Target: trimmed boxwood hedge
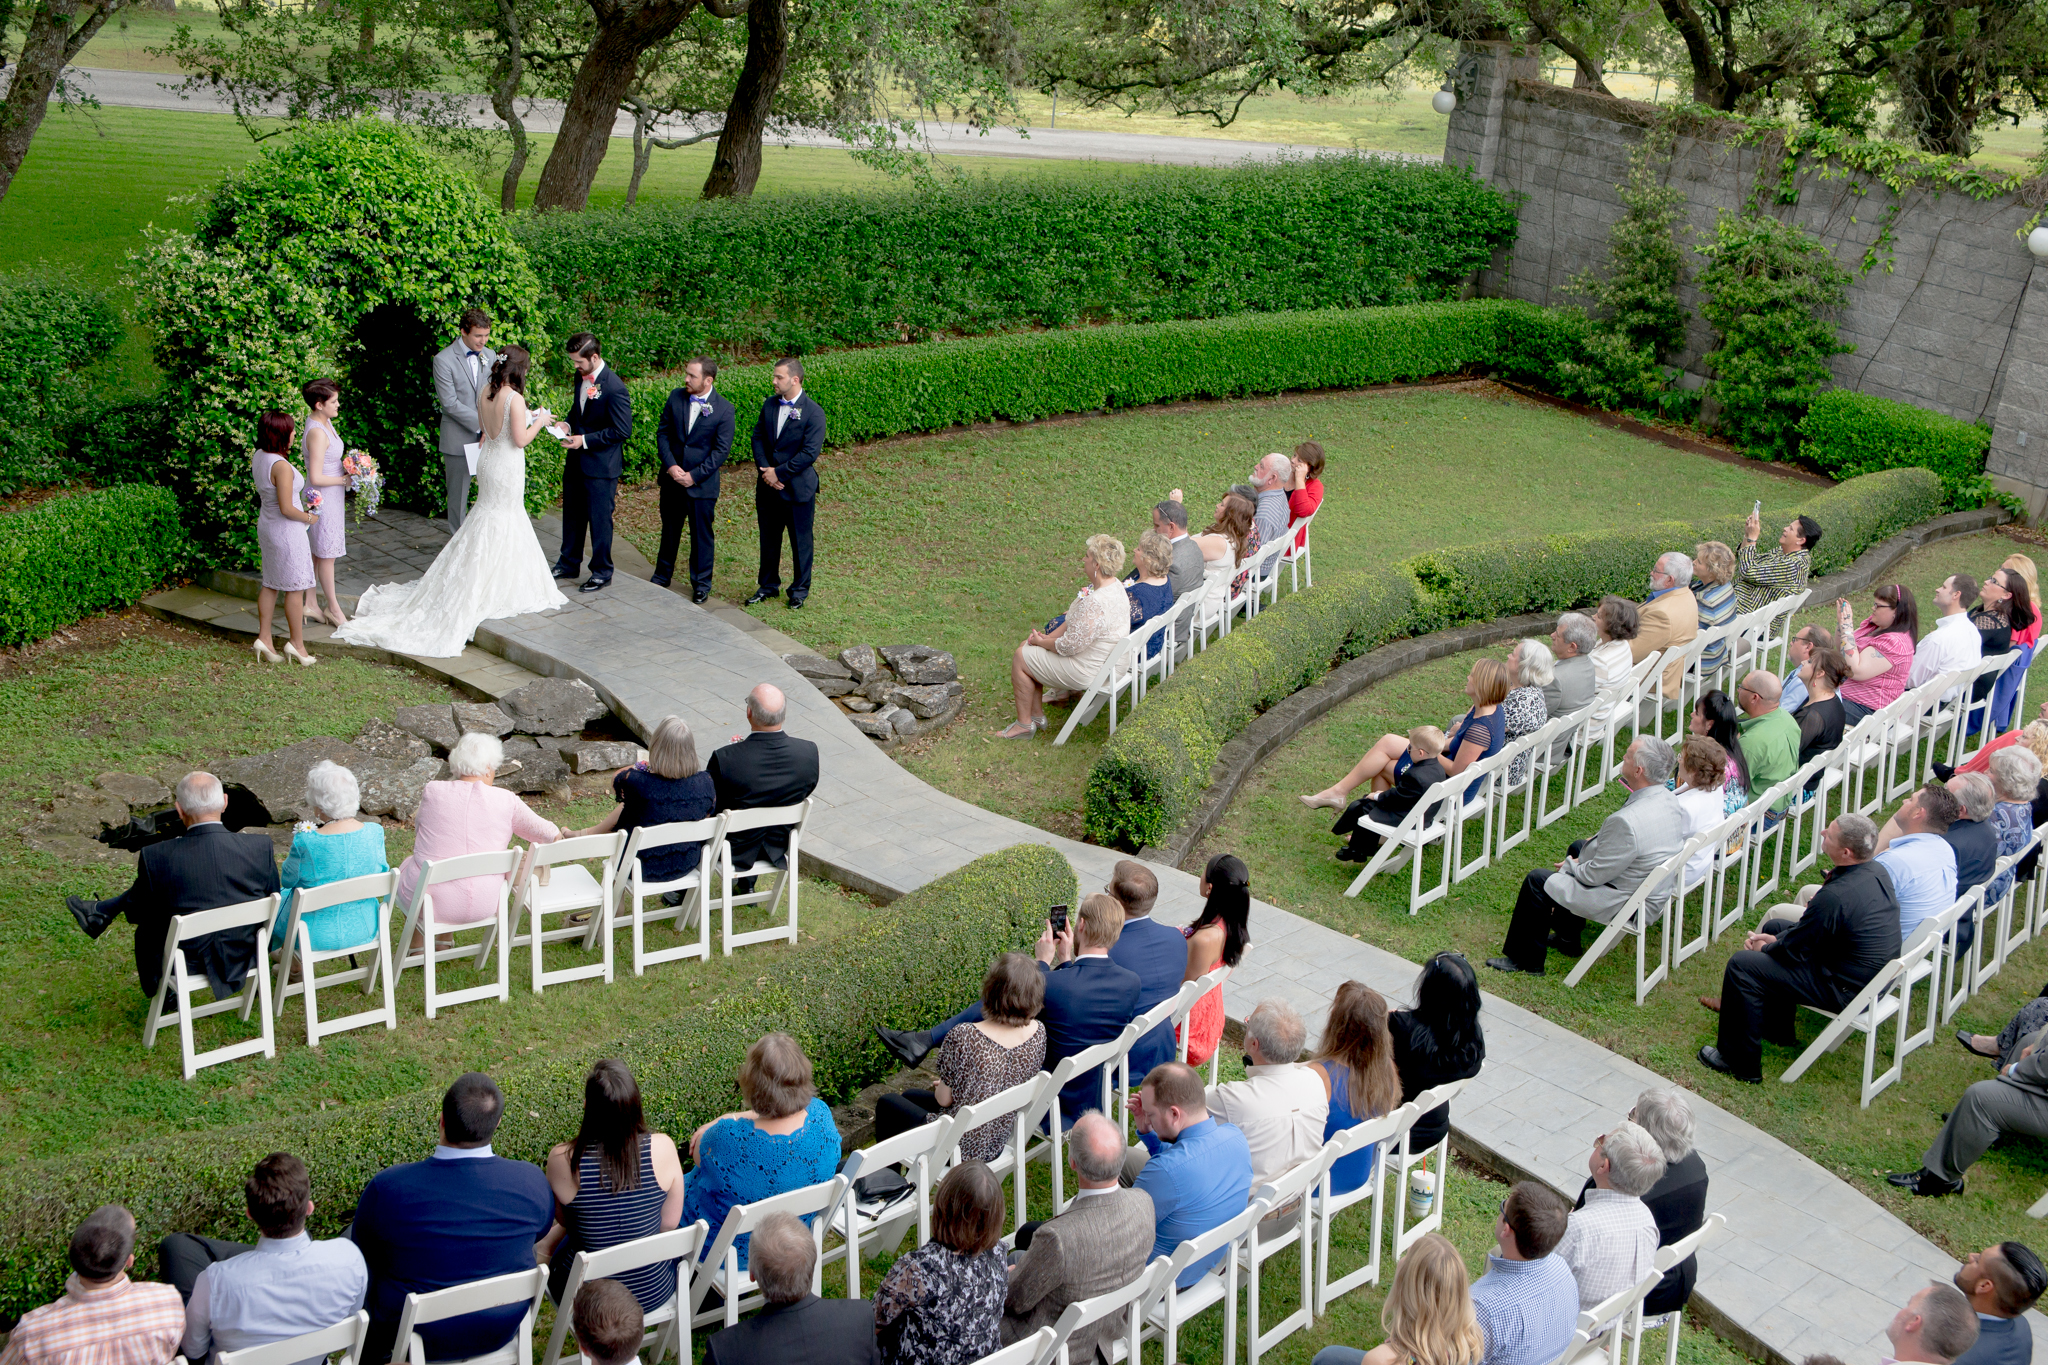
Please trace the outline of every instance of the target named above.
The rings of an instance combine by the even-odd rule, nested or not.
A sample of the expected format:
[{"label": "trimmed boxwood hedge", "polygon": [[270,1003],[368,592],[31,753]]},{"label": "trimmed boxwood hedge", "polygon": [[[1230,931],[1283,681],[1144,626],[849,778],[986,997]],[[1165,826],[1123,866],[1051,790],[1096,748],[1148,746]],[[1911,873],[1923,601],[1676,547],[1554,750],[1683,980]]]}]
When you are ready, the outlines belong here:
[{"label": "trimmed boxwood hedge", "polygon": [[[977,996],[986,965],[996,953],[1026,946],[1036,937],[1045,905],[1074,902],[1078,883],[1070,866],[1054,849],[1027,843],[987,855],[876,912],[870,924],[776,964],[746,994],[679,1009],[673,1020],[611,1043],[498,1071],[507,1106],[493,1146],[500,1155],[540,1163],[551,1145],[573,1136],[581,1109],[583,1075],[596,1058],[616,1055],[634,1068],[651,1125],[679,1135],[739,1105],[734,1079],[748,1047],[763,1033],[781,1029],[799,1039],[813,1062],[821,1095],[842,1099],[898,1068],[874,1036],[874,1024],[919,1028]],[[256,1159],[286,1149],[305,1159],[312,1173],[316,1237],[342,1234],[366,1181],[390,1164],[423,1159],[431,1150],[441,1091],[438,1087],[383,1102],[203,1133],[188,1133],[99,1153],[19,1163],[0,1193],[0,1313],[15,1316],[62,1293],[69,1231],[92,1209],[108,1201],[126,1204],[138,1219],[137,1277],[153,1276],[156,1242],[173,1230],[240,1240],[249,1234],[240,1188]]]},{"label": "trimmed boxwood hedge", "polygon": [[1844,389],[1830,389],[1816,396],[1799,427],[1804,440],[1801,453],[1828,474],[1841,479],[1892,468],[1921,467],[1936,472],[1953,507],[1978,506],[1986,489],[1984,469],[1992,432],[1988,426],[1965,421],[1893,400]]},{"label": "trimmed boxwood hedge", "polygon": [[132,603],[156,589],[188,562],[190,546],[175,497],[165,489],[140,485],[55,497],[18,512],[0,515],[0,643],[16,644],[39,639],[92,613]]},{"label": "trimmed boxwood hedge", "polygon": [[[1184,665],[1116,730],[1091,769],[1086,792],[1087,830],[1096,842],[1132,847],[1155,843],[1179,825],[1199,801],[1222,746],[1267,707],[1320,678],[1335,664],[1393,640],[1529,612],[1563,611],[1613,593],[1634,598],[1657,554],[1708,539],[1738,542],[1743,518],[1733,515],[1708,523],[1656,522],[1613,531],[1524,539],[1429,552],[1384,570],[1344,572],[1283,600]],[[1926,469],[1901,469],[1866,475],[1764,516],[1769,525],[1805,512],[1820,521],[1825,535],[1815,553],[1815,577],[1845,566],[1867,547],[1942,511],[1941,481]]]}]

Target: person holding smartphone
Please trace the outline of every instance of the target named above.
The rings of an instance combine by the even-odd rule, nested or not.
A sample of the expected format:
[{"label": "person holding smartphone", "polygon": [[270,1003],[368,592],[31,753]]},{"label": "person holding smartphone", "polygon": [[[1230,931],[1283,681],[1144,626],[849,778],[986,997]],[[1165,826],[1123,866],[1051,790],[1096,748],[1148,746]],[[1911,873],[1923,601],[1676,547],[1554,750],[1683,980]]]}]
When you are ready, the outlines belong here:
[{"label": "person holding smartphone", "polygon": [[1744,539],[1738,551],[1735,585],[1737,614],[1752,612],[1774,600],[1799,592],[1808,583],[1813,550],[1821,538],[1822,528],[1812,517],[1802,514],[1782,528],[1776,548],[1760,556],[1757,550],[1761,524],[1760,505],[1752,510],[1745,524]]},{"label": "person holding smartphone", "polygon": [[1901,696],[1908,682],[1918,638],[1917,604],[1910,590],[1901,584],[1877,587],[1870,613],[1861,624],[1856,624],[1847,598],[1836,600],[1838,636],[1844,643],[1842,652],[1850,670],[1837,691],[1846,724],[1852,726]]}]

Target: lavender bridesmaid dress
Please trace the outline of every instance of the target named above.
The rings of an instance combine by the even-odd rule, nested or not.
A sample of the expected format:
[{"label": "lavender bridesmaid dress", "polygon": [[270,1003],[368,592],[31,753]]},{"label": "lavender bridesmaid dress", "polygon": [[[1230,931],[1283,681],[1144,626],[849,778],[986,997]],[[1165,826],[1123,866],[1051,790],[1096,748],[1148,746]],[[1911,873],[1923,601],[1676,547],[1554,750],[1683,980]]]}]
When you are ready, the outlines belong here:
[{"label": "lavender bridesmaid dress", "polygon": [[[345,520],[346,510],[346,488],[340,484],[320,487],[322,499],[317,522],[310,527],[311,556],[323,559],[338,559],[346,556]],[[302,463],[308,476],[314,471],[308,451],[311,433],[317,427],[326,434],[321,473],[324,478],[339,478],[345,451],[337,435],[324,418],[308,418],[302,440]]]},{"label": "lavender bridesmaid dress", "polygon": [[273,478],[274,466],[282,461],[292,472],[292,496],[295,502],[303,497],[304,477],[280,455],[259,450],[252,453],[252,476],[261,504],[258,532],[262,563],[261,578],[263,587],[282,592],[312,590],[316,584],[307,524],[287,518],[280,512]]}]

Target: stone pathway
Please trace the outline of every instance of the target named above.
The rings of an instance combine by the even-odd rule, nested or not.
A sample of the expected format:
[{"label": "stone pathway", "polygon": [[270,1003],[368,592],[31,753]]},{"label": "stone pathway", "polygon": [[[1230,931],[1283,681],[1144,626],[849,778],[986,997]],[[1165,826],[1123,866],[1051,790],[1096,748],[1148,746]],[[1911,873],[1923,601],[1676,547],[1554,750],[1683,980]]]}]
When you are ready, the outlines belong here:
[{"label": "stone pathway", "polygon": [[[1075,868],[1085,890],[1106,883],[1118,853],[1049,834],[938,792],[885,756],[830,702],[781,662],[775,632],[736,625],[737,609],[710,610],[631,575],[634,566],[621,554],[621,573],[603,593],[577,594],[561,612],[487,623],[473,645],[532,674],[583,678],[642,736],[671,711],[690,721],[703,752],[745,732],[744,696],[759,681],[781,685],[790,699],[789,731],[819,743],[824,774],[803,853],[817,873],[882,900],[892,899],[995,849],[1027,841],[1057,848]],[[1711,1170],[1710,1208],[1728,1215],[1732,1237],[1703,1259],[1693,1308],[1746,1352],[1782,1365],[1822,1352],[1856,1363],[1888,1353],[1883,1329],[1900,1303],[1930,1278],[1948,1279],[1957,1262],[1884,1209],[1800,1153],[1695,1095],[1698,1144]],[[1503,1170],[1522,1173],[1575,1197],[1594,1138],[1627,1112],[1640,1091],[1670,1082],[1527,1010],[1489,994],[1484,1005],[1489,1064],[1453,1111],[1459,1140]],[[1362,979],[1397,1001],[1407,1001],[1417,968],[1405,959],[1270,905],[1254,903],[1253,949],[1228,986],[1232,1017],[1269,995],[1288,999],[1312,1022],[1321,1018],[1338,983]],[[400,561],[419,552],[441,524],[413,517],[350,539]],[[1196,877],[1160,865],[1160,920],[1184,925],[1200,908]],[[227,613],[204,618],[217,628],[254,630],[253,617]],[[178,614],[193,598],[171,592],[150,600],[156,610]],[[343,585],[360,590],[359,566],[382,560],[352,553]],[[552,552],[559,534],[543,519],[542,541]]]}]

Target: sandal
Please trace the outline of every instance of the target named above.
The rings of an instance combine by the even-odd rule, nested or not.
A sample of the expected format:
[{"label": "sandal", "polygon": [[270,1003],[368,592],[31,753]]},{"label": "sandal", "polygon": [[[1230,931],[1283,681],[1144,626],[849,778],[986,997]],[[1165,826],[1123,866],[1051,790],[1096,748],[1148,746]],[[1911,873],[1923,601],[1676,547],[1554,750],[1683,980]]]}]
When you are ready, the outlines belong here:
[{"label": "sandal", "polygon": [[[1041,719],[1028,722],[1014,722],[1003,730],[996,732],[995,737],[1004,740],[1013,740],[1031,738],[1045,727],[1046,722]],[[1027,728],[1018,733],[1017,729],[1018,724],[1025,724]]]}]

